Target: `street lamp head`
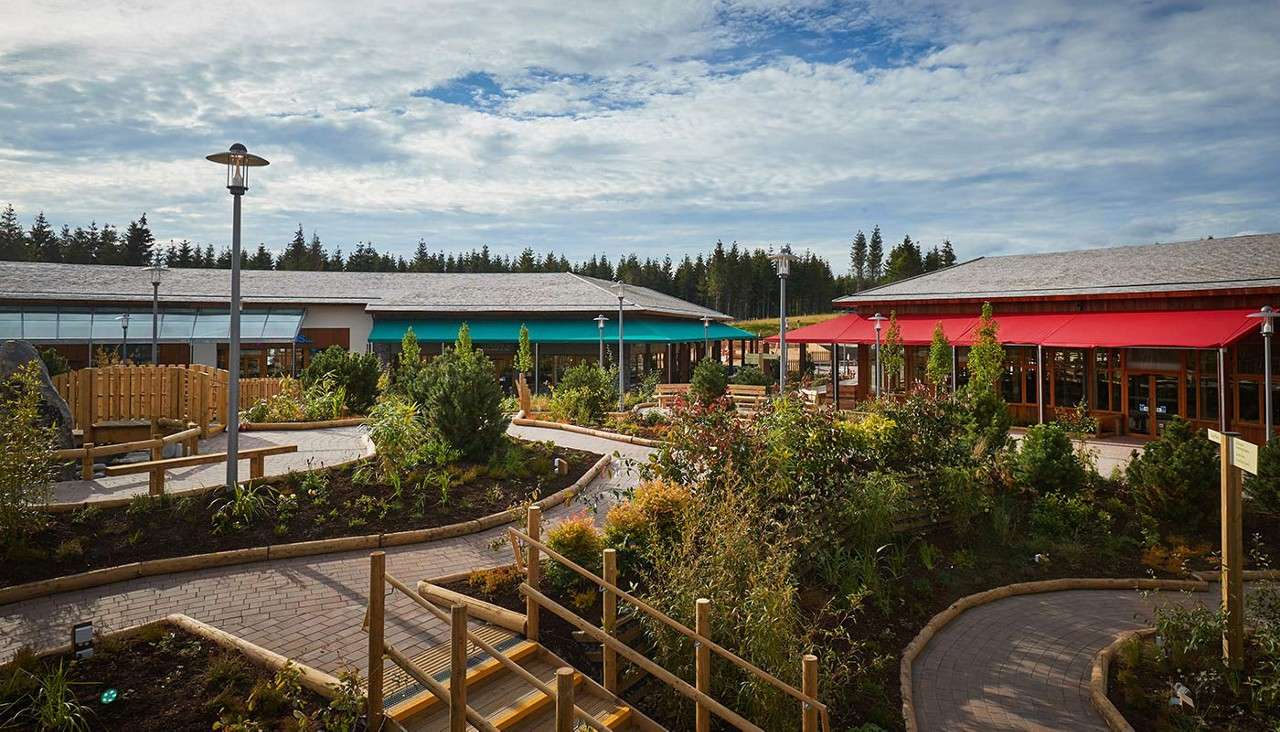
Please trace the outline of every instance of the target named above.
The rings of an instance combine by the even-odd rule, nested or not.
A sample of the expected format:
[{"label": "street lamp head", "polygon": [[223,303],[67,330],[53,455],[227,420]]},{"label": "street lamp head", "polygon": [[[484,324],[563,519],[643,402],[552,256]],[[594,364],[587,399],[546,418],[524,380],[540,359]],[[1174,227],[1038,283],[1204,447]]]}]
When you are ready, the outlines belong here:
[{"label": "street lamp head", "polygon": [[149,273],[151,284],[157,286],[161,283],[163,274],[168,270],[167,266],[157,262],[145,268]]},{"label": "street lamp head", "polygon": [[791,262],[797,259],[792,253],[789,245],[783,245],[778,254],[770,254],[769,257],[774,263],[779,277],[785,277],[789,276]]},{"label": "street lamp head", "polygon": [[620,304],[621,305],[624,299],[625,283],[619,279],[614,281],[611,286],[612,289]]},{"label": "street lamp head", "polygon": [[119,315],[114,318],[122,323],[122,329],[127,329],[129,324],[130,314],[126,312]]},{"label": "street lamp head", "polygon": [[600,331],[603,331],[605,327],[605,323],[610,319],[602,314],[593,319],[597,324]]},{"label": "street lamp head", "polygon": [[868,319],[873,321],[875,330],[878,332],[881,330],[881,322],[889,319],[877,312]]},{"label": "street lamp head", "polygon": [[1259,312],[1249,314],[1248,317],[1261,319],[1261,333],[1266,336],[1274,334],[1274,322],[1277,317],[1280,317],[1280,313],[1276,312],[1270,305],[1263,305]]},{"label": "street lamp head", "polygon": [[248,168],[265,166],[270,163],[264,158],[249,153],[244,145],[240,143],[234,143],[227,152],[217,153],[206,156],[209,161],[226,166],[227,180],[227,187],[231,193],[236,195],[244,193],[249,187]]},{"label": "street lamp head", "polygon": [[709,326],[710,322],[712,322],[712,318],[705,315],[700,319],[704,326],[704,328]]}]

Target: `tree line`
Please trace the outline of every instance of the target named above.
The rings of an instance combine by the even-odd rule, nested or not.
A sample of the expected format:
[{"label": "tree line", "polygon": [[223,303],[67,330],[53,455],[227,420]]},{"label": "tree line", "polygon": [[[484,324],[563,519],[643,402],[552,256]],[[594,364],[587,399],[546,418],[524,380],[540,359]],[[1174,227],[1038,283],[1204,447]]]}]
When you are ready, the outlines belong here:
[{"label": "tree line", "polygon": [[[262,243],[241,253],[242,269],[374,272],[573,273],[609,280],[619,279],[717,310],[741,319],[777,315],[779,282],[769,252],[717,241],[709,253],[674,260],[669,256],[657,259],[630,253],[611,261],[606,254],[572,263],[564,254],[550,251],[540,255],[527,246],[516,256],[494,254],[487,245],[464,252],[449,253],[432,249],[421,239],[411,257],[378,251],[371,242],[360,241],[348,255],[339,247],[329,249],[315,232],[308,239],[301,224],[279,254]],[[0,213],[0,261],[29,261],[142,266],[156,262],[179,268],[230,268],[231,250],[185,240],[157,243],[144,213],[121,232],[111,224],[53,228],[41,211],[27,229],[22,226],[11,204]],[[849,273],[836,275],[827,259],[805,251],[792,263],[787,290],[788,312],[796,315],[830,311],[833,298],[955,264],[956,257],[949,239],[927,250],[907,236],[886,253],[878,225],[869,237],[859,230],[851,243]]]}]

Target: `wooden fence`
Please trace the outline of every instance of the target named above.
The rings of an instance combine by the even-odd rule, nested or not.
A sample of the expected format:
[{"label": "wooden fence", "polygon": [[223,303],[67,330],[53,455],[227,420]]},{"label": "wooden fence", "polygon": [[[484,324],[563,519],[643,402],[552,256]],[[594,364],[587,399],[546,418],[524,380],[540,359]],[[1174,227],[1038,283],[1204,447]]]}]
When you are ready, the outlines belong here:
[{"label": "wooden fence", "polygon": [[[203,438],[227,425],[227,396],[228,372],[203,365],[184,365],[162,366],[143,365],[86,368],[53,377],[53,386],[67,402],[73,417],[74,427],[82,431],[84,442],[93,442],[93,428],[105,422],[168,419],[199,426]],[[241,379],[240,408],[245,408],[280,391],[281,379]]]}]

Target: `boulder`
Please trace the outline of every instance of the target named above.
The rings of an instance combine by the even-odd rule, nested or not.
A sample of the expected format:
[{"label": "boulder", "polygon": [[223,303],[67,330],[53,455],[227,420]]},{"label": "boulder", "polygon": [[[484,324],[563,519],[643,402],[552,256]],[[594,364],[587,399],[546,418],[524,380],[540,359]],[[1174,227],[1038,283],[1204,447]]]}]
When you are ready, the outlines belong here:
[{"label": "boulder", "polygon": [[7,381],[20,367],[33,360],[39,367],[39,376],[41,392],[41,402],[40,411],[42,424],[55,426],[57,435],[57,448],[74,448],[72,436],[73,418],[68,404],[56,391],[47,370],[36,349],[27,341],[6,340],[0,346],[0,382]]}]

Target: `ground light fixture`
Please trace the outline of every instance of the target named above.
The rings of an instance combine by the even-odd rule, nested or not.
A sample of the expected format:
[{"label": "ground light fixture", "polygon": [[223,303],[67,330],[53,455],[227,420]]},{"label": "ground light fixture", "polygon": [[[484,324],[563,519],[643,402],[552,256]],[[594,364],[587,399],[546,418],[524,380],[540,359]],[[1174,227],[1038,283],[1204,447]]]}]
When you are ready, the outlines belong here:
[{"label": "ground light fixture", "polygon": [[605,323],[610,319],[602,314],[593,319],[597,324],[598,328],[599,346],[599,350],[598,363],[600,368],[604,369],[604,337]]},{"label": "ground light fixture", "polygon": [[127,349],[127,334],[129,325],[130,315],[127,311],[114,318],[121,323],[122,331],[122,339],[121,364],[128,360]]},{"label": "ground light fixture", "polygon": [[877,312],[868,319],[874,321],[875,337],[875,370],[873,376],[874,395],[878,398],[881,396],[881,386],[883,377],[881,363],[881,336],[882,322],[889,319]]},{"label": "ground light fixture", "polygon": [[205,156],[207,160],[226,167],[226,186],[233,200],[232,246],[231,259],[231,291],[228,358],[228,403],[226,488],[231,491],[238,483],[238,424],[239,402],[240,330],[241,198],[248,189],[250,168],[267,166],[269,162],[263,158],[249,153],[243,144],[235,143],[226,151]]},{"label": "ground light fixture", "polygon": [[625,379],[626,375],[624,341],[624,313],[623,309],[625,296],[625,283],[619,279],[612,284],[612,289],[618,301],[618,365],[619,369],[618,386],[618,411],[625,411]]},{"label": "ground light fixture", "polygon": [[146,268],[153,288],[152,311],[152,350],[151,359],[153,365],[159,365],[158,352],[158,331],[159,327],[158,304],[158,290],[164,274],[169,269],[158,261]]},{"label": "ground light fixture", "polygon": [[1272,371],[1272,339],[1275,328],[1275,319],[1280,316],[1271,306],[1263,306],[1258,313],[1252,313],[1247,317],[1261,319],[1261,332],[1264,342],[1264,407],[1265,411],[1264,422],[1264,443],[1268,443],[1272,438],[1274,425]]},{"label": "ground light fixture", "polygon": [[786,281],[789,275],[791,263],[797,258],[791,253],[790,245],[783,245],[778,254],[770,254],[769,258],[773,261],[779,278],[780,288],[779,323],[779,394],[785,394],[787,365],[788,357],[786,339],[787,324],[786,315]]},{"label": "ground light fixture", "polygon": [[710,358],[709,337],[709,325],[711,321],[710,317],[704,315],[701,319],[704,329],[704,358]]}]

